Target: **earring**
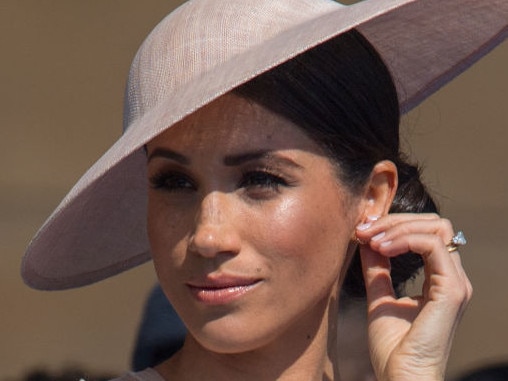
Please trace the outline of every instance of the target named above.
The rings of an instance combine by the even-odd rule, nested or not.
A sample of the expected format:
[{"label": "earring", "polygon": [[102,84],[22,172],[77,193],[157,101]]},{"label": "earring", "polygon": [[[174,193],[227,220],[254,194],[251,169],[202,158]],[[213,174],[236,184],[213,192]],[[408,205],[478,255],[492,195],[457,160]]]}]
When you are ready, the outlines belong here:
[{"label": "earring", "polygon": [[360,245],[365,245],[369,242],[364,241],[360,239],[356,236],[356,234],[355,232],[351,240],[354,243]]}]

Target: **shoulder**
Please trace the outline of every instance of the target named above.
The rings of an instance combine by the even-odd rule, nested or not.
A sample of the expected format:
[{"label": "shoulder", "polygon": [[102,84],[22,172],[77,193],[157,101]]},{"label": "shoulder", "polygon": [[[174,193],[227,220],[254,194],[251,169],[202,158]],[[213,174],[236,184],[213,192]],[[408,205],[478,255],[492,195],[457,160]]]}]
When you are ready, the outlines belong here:
[{"label": "shoulder", "polygon": [[109,381],[165,381],[159,374],[159,373],[152,368],[148,368],[140,372],[129,372],[124,375]]}]

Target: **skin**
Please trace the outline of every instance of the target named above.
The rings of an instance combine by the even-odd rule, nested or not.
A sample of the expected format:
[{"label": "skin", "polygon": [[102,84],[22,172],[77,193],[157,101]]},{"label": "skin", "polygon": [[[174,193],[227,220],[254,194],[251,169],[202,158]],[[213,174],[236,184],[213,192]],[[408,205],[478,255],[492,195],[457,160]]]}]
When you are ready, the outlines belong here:
[{"label": "skin", "polygon": [[[380,162],[375,168],[362,194],[353,194],[338,179],[336,166],[326,157],[318,146],[292,123],[247,100],[228,94],[204,107],[148,143],[148,231],[155,268],[162,288],[187,326],[189,334],[181,351],[157,367],[158,372],[167,380],[295,380],[339,380],[336,338],[339,288],[356,243],[351,239],[355,234],[365,242],[373,243],[362,248],[369,299],[369,335],[374,367],[379,380],[407,380],[405,371],[400,371],[408,357],[415,360],[405,347],[417,348],[441,315],[423,319],[421,331],[411,337],[410,333],[417,314],[424,312],[426,306],[421,302],[412,307],[409,318],[397,300],[392,300],[385,278],[389,279],[385,257],[400,254],[405,247],[414,246],[428,258],[433,257],[434,250],[447,251],[443,244],[453,235],[450,229],[435,228],[442,219],[411,216],[379,218],[370,225],[360,224],[372,216],[386,215],[397,185],[396,170],[391,162]],[[238,279],[247,284],[239,295],[220,303],[205,301],[210,284],[225,277]],[[420,234],[420,220],[431,221],[424,233],[433,237],[431,246]],[[442,271],[458,270],[460,263],[455,260]],[[449,308],[448,320],[456,321],[457,308]],[[393,313],[397,313],[407,320],[393,324]],[[425,375],[437,373],[435,364],[425,368]],[[441,324],[449,334],[455,324]],[[393,327],[402,324],[405,336]],[[373,242],[373,237],[384,232],[382,239]],[[393,243],[381,247],[387,236]],[[381,344],[388,339],[391,345],[386,349]],[[400,225],[412,225],[408,232]],[[217,295],[215,282],[212,294]]]},{"label": "skin", "polygon": [[[464,311],[472,296],[472,286],[462,266],[458,250],[449,254],[446,245],[454,235],[451,222],[433,214],[414,215],[410,214],[399,214],[387,216],[359,225],[356,231],[357,237],[368,244],[361,247],[362,265],[367,289],[368,327],[371,358],[378,380],[443,380],[454,333]],[[396,298],[390,283],[389,266],[388,258],[409,251],[421,254],[424,260],[425,282],[420,296],[412,297]]]}]

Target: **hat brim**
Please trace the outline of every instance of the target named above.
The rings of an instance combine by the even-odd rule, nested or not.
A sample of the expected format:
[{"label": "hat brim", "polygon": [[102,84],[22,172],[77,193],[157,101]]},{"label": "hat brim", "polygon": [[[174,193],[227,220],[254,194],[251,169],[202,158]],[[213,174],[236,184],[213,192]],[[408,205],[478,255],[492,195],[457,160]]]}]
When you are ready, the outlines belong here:
[{"label": "hat brim", "polygon": [[318,16],[297,24],[244,51],[229,58],[222,63],[174,90],[172,94],[133,122],[119,140],[87,171],[41,228],[28,247],[22,262],[22,277],[29,286],[38,289],[52,290],[73,288],[96,282],[136,266],[150,259],[149,245],[146,230],[146,157],[142,148],[145,143],[199,108],[273,67],[352,28],[357,28],[374,46],[387,64],[396,85],[402,112],[407,112],[508,37],[508,2],[504,0],[372,0],[367,0],[348,7],[327,5],[327,11]]}]

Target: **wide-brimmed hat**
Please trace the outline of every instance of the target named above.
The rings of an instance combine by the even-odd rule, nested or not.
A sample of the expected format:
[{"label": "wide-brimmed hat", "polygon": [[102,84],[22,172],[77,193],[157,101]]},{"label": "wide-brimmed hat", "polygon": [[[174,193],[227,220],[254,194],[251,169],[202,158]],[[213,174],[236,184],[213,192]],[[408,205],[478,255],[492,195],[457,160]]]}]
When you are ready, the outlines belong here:
[{"label": "wide-brimmed hat", "polygon": [[191,0],[164,18],[142,44],[132,64],[127,87],[124,116],[124,134],[81,178],[41,228],[28,247],[22,265],[22,276],[29,286],[39,289],[65,289],[93,283],[138,265],[151,259],[146,229],[147,186],[144,144],[191,113],[241,84],[309,49],[353,28],[357,28],[379,52],[391,72],[398,93],[401,111],[405,113],[464,70],[508,36],[508,0],[366,0],[355,5],[345,6],[330,0]]}]

